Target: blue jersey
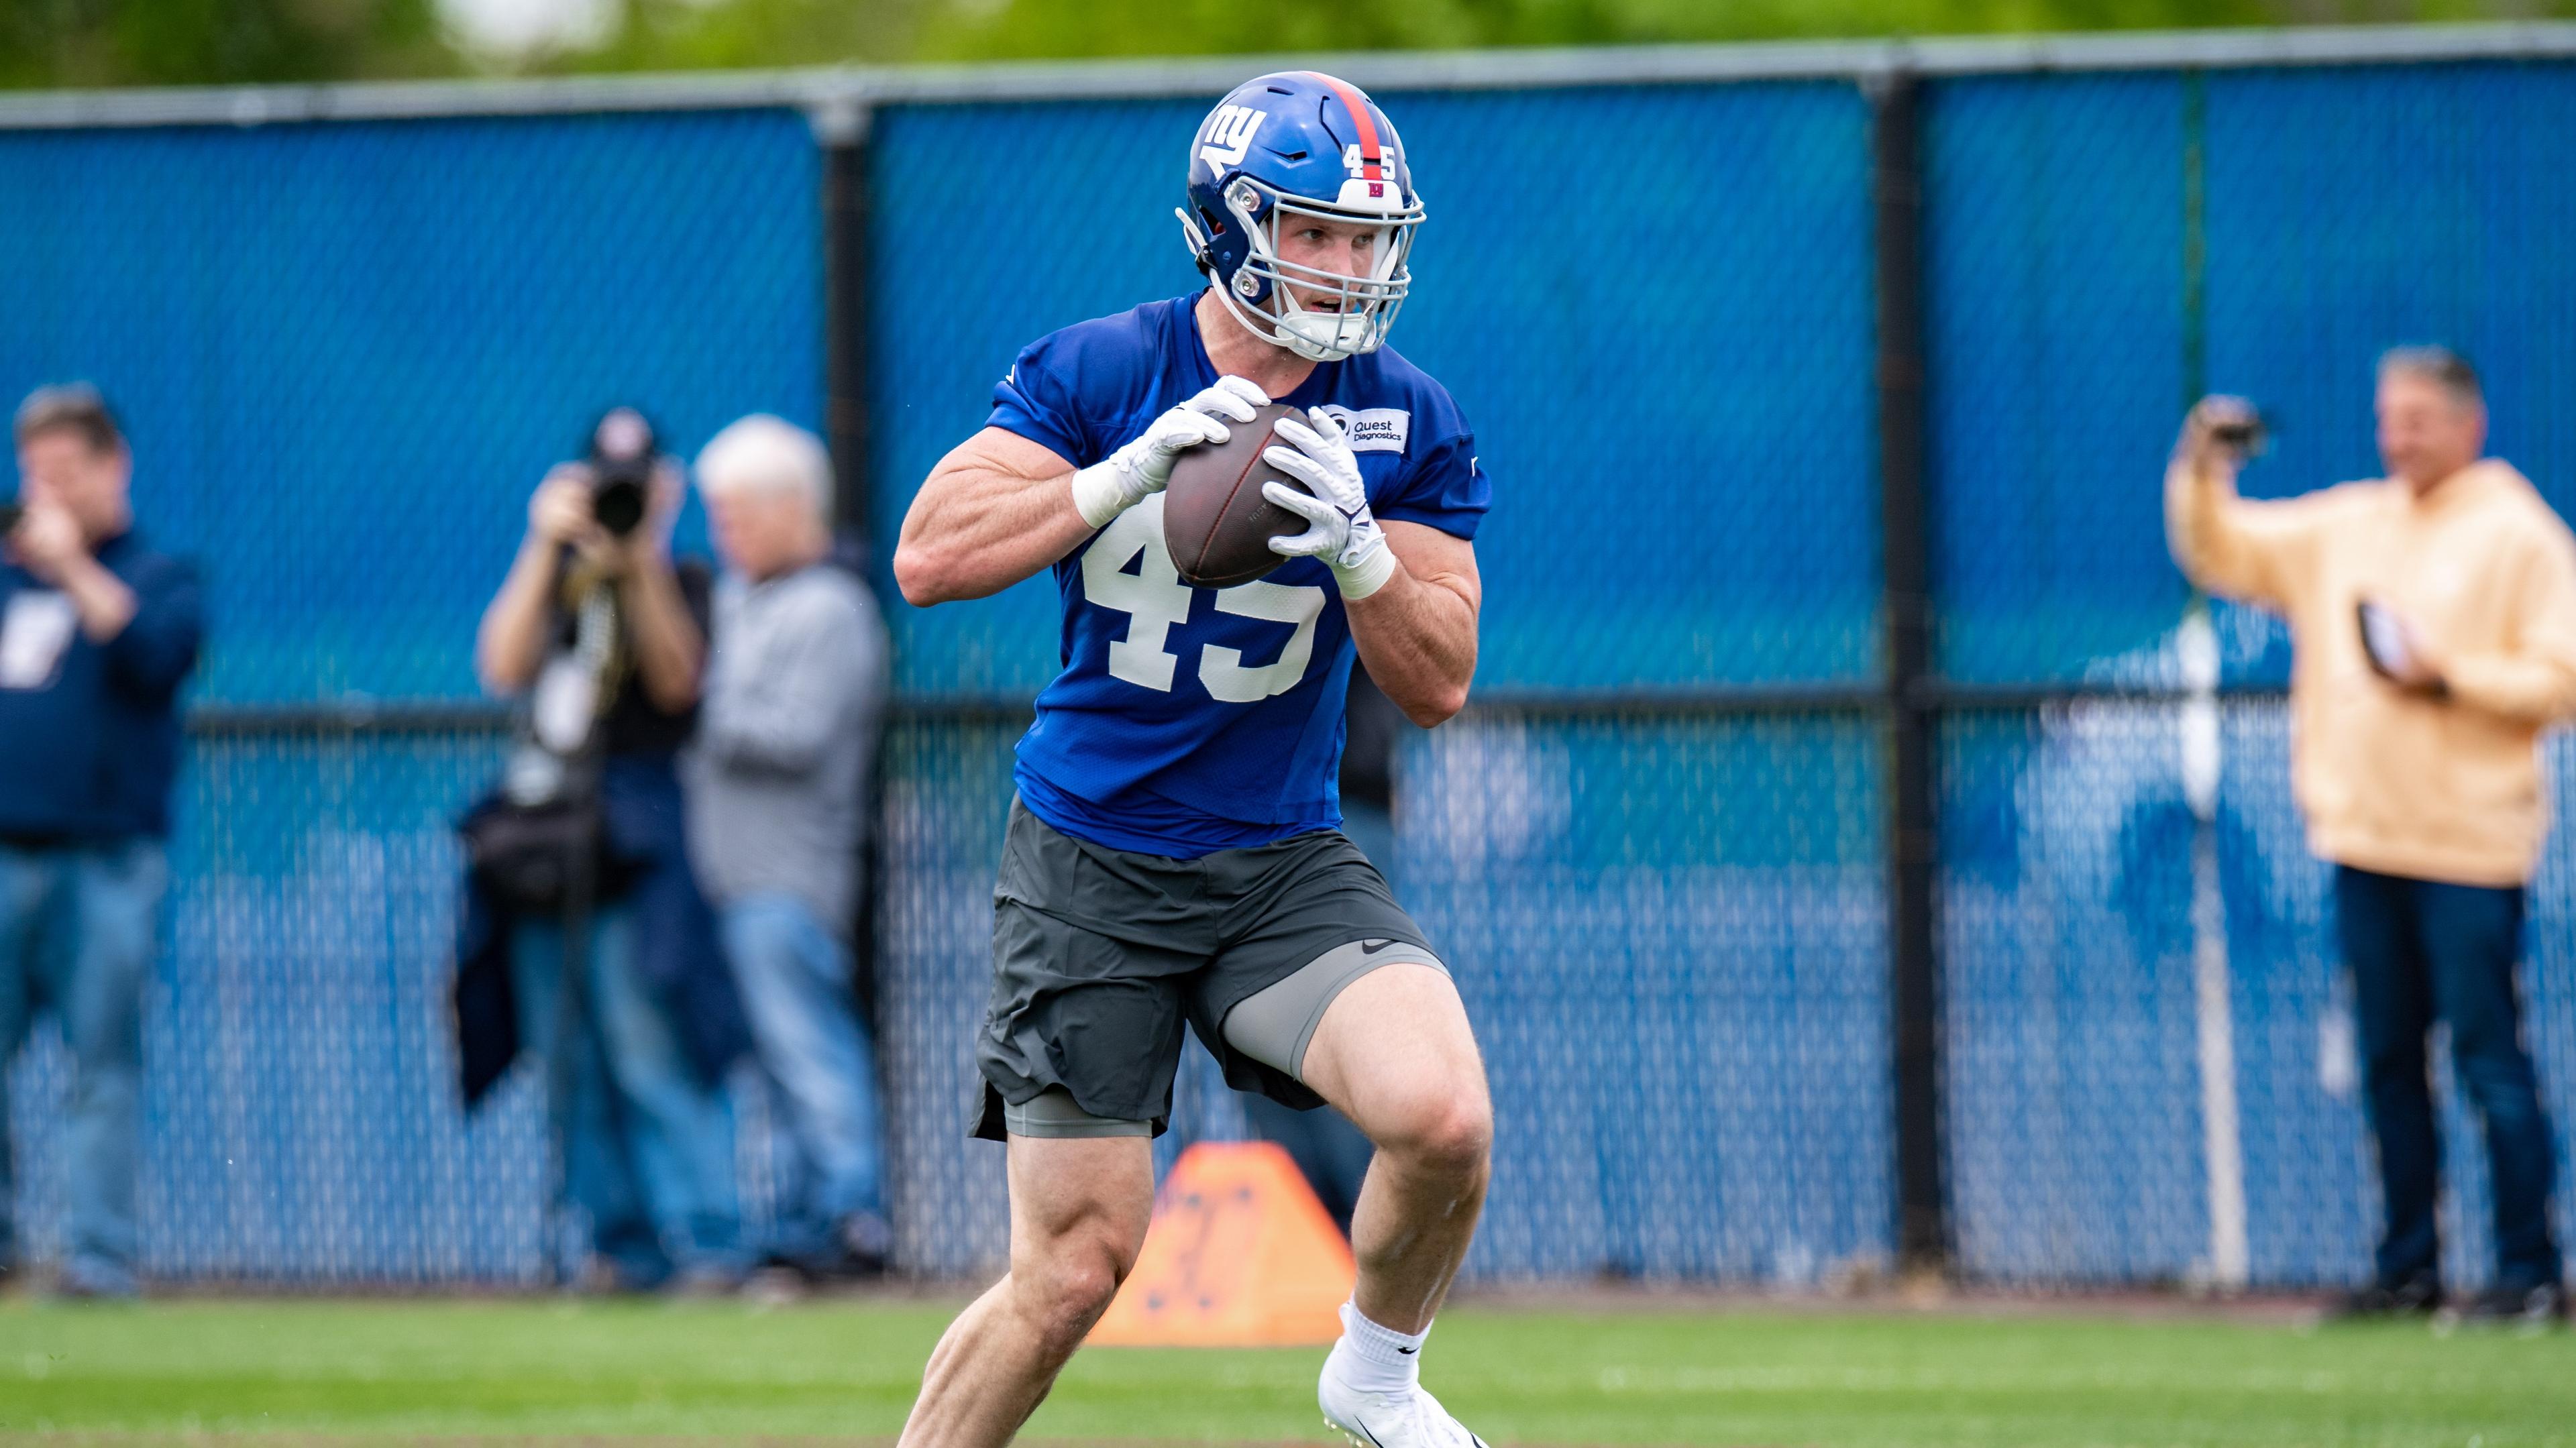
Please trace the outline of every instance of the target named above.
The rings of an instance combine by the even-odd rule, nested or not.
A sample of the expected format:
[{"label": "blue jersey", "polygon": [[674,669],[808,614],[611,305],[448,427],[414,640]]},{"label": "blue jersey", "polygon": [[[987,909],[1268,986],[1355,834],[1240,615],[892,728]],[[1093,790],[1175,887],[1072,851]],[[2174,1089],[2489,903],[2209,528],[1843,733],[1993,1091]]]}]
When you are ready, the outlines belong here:
[{"label": "blue jersey", "polygon": [[[1182,584],[1165,544],[1160,494],[1128,510],[1053,568],[1062,604],[1061,672],[1037,698],[1035,722],[1018,746],[1015,779],[1027,807],[1056,829],[1111,847],[1186,859],[1338,825],[1337,775],[1352,643],[1344,604],[1323,561],[1291,558],[1266,578],[1219,591]],[[1070,327],[1029,345],[995,392],[990,422],[1087,468],[1142,434],[1154,418],[1217,382],[1194,319],[1195,294]],[[1471,540],[1491,498],[1467,427],[1444,388],[1392,351],[1384,349],[1321,365],[1282,402],[1332,410],[1352,442],[1375,517],[1429,525]]]}]

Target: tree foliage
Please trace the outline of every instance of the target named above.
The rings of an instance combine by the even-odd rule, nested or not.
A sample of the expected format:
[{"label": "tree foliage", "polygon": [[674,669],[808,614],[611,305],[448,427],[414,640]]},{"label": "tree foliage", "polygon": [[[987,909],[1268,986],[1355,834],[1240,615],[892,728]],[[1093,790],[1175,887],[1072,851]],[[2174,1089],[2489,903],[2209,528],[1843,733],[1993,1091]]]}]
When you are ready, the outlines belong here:
[{"label": "tree foliage", "polygon": [[608,39],[591,48],[497,58],[468,49],[442,20],[436,0],[0,0],[0,87],[56,87],[306,81],[452,75],[476,70],[611,71],[1026,58],[1598,44],[2530,17],[2576,9],[2576,0],[1852,0],[1231,0],[618,0],[618,21]]},{"label": "tree foliage", "polygon": [[0,0],[0,86],[74,87],[310,81],[445,74],[458,69],[458,57],[443,39],[432,0]]}]

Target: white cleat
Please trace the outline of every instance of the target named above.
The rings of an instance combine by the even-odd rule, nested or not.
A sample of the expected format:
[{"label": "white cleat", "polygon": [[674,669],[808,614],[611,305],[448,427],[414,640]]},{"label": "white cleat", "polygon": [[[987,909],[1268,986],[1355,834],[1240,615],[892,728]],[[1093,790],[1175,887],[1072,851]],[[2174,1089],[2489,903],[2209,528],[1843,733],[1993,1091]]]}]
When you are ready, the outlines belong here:
[{"label": "white cleat", "polygon": [[1319,1401],[1327,1428],[1341,1434],[1356,1448],[1488,1448],[1484,1441],[1449,1414],[1430,1393],[1417,1387],[1403,1397],[1361,1392],[1338,1383],[1328,1372],[1319,1385]]}]

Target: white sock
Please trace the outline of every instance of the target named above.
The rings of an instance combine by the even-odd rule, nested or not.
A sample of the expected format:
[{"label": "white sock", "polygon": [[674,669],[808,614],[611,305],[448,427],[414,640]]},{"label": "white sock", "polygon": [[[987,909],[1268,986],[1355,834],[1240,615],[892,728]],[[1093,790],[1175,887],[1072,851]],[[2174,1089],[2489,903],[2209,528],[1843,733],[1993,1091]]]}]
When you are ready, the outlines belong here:
[{"label": "white sock", "polygon": [[1411,1393],[1418,1384],[1420,1351],[1429,1330],[1413,1334],[1397,1332],[1369,1320],[1350,1302],[1339,1308],[1345,1331],[1330,1353],[1326,1369],[1346,1385],[1360,1392],[1402,1396]]}]

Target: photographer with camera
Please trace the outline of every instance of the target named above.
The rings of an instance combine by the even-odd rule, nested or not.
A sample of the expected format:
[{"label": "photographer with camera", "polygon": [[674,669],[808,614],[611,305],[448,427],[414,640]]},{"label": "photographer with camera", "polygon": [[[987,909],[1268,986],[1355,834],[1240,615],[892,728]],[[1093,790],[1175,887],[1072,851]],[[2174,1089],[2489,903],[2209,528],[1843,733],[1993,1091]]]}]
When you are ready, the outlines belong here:
[{"label": "photographer with camera", "polygon": [[17,1265],[8,1142],[7,1070],[40,1004],[56,1012],[75,1065],[67,1118],[69,1249],[59,1286],[69,1296],[126,1297],[136,1293],[136,1203],[143,989],[154,958],[168,878],[165,843],[181,737],[176,695],[197,659],[202,633],[199,585],[192,565],[154,551],[132,527],[130,454],[114,417],[95,389],[79,385],[38,390],[17,411],[14,430],[20,485],[17,502],[0,509],[0,779],[0,1280]]},{"label": "photographer with camera", "polygon": [[745,1046],[740,1010],[689,862],[677,761],[695,723],[709,607],[709,574],[701,563],[674,564],[668,545],[683,483],[639,414],[621,407],[599,423],[588,461],[556,467],[535,492],[518,557],[483,618],[475,657],[487,688],[528,698],[528,721],[501,791],[464,823],[473,870],[460,959],[459,1028],[473,1032],[471,1000],[506,996],[511,1050],[465,1049],[469,1100],[487,1088],[518,1045],[546,1059],[559,1159],[558,1200],[587,1212],[594,1266],[614,1289],[728,1289],[744,1271],[724,1071]]},{"label": "photographer with camera", "polygon": [[2439,1158],[2426,1038],[2436,1020],[2448,1025],[2455,1068],[2484,1122],[2493,1186],[2498,1267],[2492,1286],[2466,1304],[2470,1316],[2540,1326],[2566,1309],[2560,1256],[2551,1235],[2552,1140],[2523,1036],[2515,974],[2524,922],[2524,887],[2549,826],[2535,747],[2544,727],[2576,715],[2576,538],[2512,466],[2483,456],[2487,418],[2477,375],[2456,353],[2425,346],[2390,351],[2378,367],[2378,444],[2388,475],[2275,502],[2240,499],[2234,477],[2261,440],[2260,417],[2241,398],[2204,398],[2186,419],[2167,479],[2168,531],[2174,557],[2196,585],[2282,614],[2294,629],[2294,782],[2314,853],[2333,864],[2340,943],[2355,989],[2367,1112],[2376,1137],[2387,1216],[2373,1283],[2345,1299],[2346,1315],[2430,1314],[2441,1305],[2435,1207]]}]

